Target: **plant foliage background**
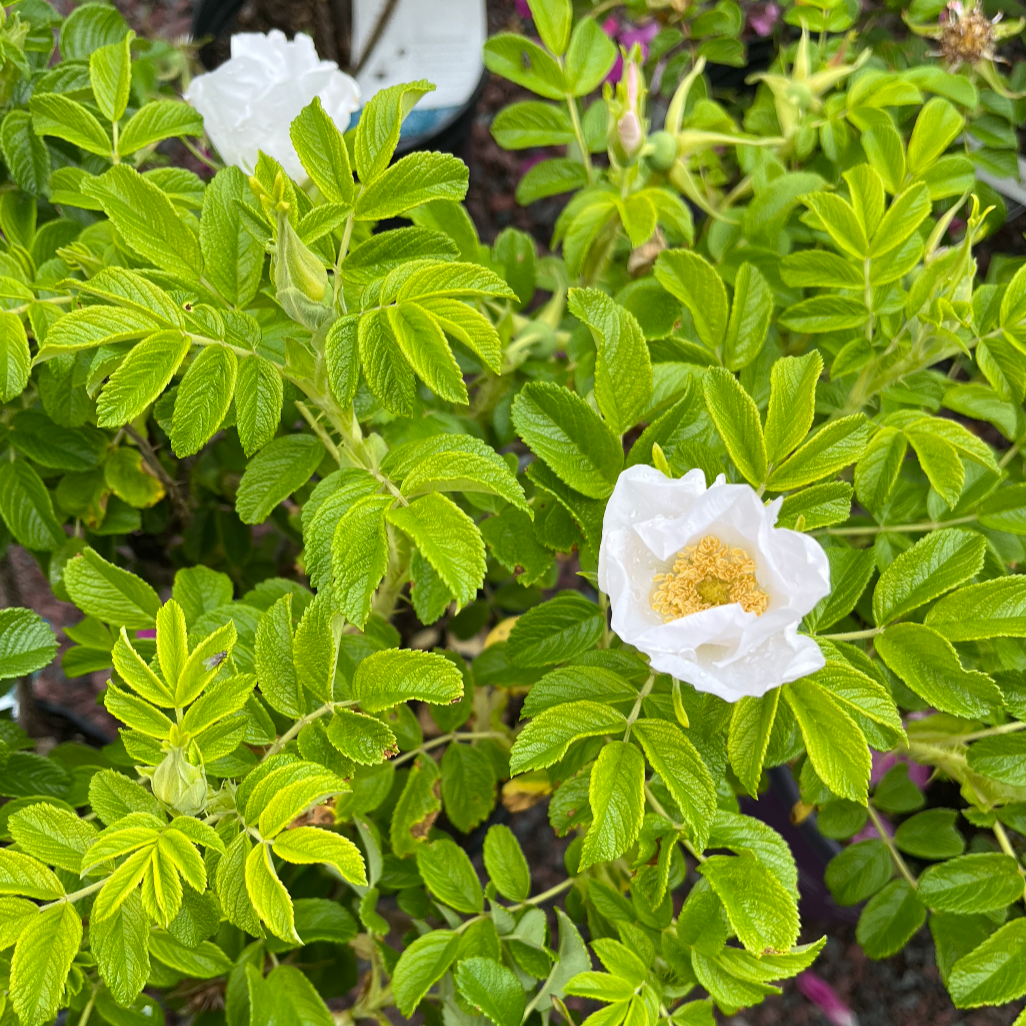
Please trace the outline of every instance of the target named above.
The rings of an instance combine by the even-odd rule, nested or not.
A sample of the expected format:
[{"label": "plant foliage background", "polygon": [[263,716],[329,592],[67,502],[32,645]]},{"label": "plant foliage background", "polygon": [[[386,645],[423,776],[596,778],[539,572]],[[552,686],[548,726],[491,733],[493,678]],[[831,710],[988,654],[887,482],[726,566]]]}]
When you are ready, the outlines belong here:
[{"label": "plant foliage background", "polygon": [[[1026,843],[1026,587],[1024,583],[1026,268],[995,255],[981,277],[973,247],[1002,223],[1005,205],[987,181],[1014,173],[1026,73],[993,60],[1019,26],[917,0],[904,16],[929,41],[901,47],[852,32],[855,4],[788,6],[782,46],[750,94],[714,91],[706,63],[745,65],[740,9],[731,1],[658,9],[662,27],[647,53],[620,54],[584,5],[531,0],[539,41],[505,33],[487,42],[486,65],[537,96],[504,109],[491,128],[501,146],[560,153],[530,167],[517,190],[522,203],[568,193],[547,256],[515,229],[484,246],[464,208],[468,169],[454,156],[419,151],[392,161],[402,119],[432,86],[424,81],[382,91],[343,138],[315,101],[291,125],[308,182],[291,181],[272,157],[204,179],[165,160],[163,140],[200,138],[202,120],[173,93],[186,58],[168,46],[135,39],[113,7],[86,3],[63,22],[42,0],[19,0],[0,29],[0,147],[8,180],[0,193],[0,531],[36,556],[56,595],[82,610],[63,664],[68,676],[109,669],[104,705],[123,725],[119,742],[100,750],[64,743],[44,756],[12,720],[0,728],[0,1023],[43,1026],[68,1007],[69,1022],[154,1023],[171,1007],[234,1026],[413,1016],[452,1026],[589,1019],[590,1026],[696,1026],[755,1003],[813,962],[824,941],[799,945],[797,867],[781,836],[738,806],[765,787],[767,768],[790,765],[823,834],[846,841],[825,879],[840,905],[862,904],[857,939],[872,959],[895,954],[928,921],[943,981],[958,1008],[1005,1004],[1026,994],[1023,848]],[[674,478],[696,468],[782,499],[778,524],[815,535],[829,556],[833,590],[802,623],[826,659],[822,671],[733,705],[660,674],[611,632],[596,575],[605,503],[623,469],[645,463]],[[563,882],[539,894],[513,831],[490,820],[500,792],[513,810],[545,798],[556,834],[571,836]],[[11,682],[51,661],[57,641],[36,613],[0,610],[0,676]],[[176,539],[171,591],[133,572],[143,538]],[[408,647],[412,619],[458,638],[488,635],[478,655]],[[325,1006],[359,966],[360,985],[342,1013]],[[485,824],[482,880],[461,844]],[[626,69],[616,88],[602,84],[620,55]],[[908,774],[909,764],[930,768],[925,792]],[[874,757],[898,757],[871,785]]]}]

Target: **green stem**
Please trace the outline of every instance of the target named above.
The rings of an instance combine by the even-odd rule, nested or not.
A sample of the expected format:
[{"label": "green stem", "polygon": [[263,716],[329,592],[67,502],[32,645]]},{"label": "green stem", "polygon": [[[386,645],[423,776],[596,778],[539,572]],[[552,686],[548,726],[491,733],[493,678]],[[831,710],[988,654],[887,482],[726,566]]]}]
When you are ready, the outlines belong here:
[{"label": "green stem", "polygon": [[102,888],[110,877],[106,877],[79,890],[72,892],[41,906],[41,910],[45,910],[60,904],[72,903],[97,891]]},{"label": "green stem", "polygon": [[646,781],[644,788],[647,801],[654,811],[665,819],[671,822],[672,828],[678,833],[680,841],[692,856],[699,862],[703,862],[707,859],[704,854],[696,850],[684,834],[687,828],[684,824],[673,823],[670,816],[651,790],[649,783]]},{"label": "green stem", "polygon": [[578,111],[576,97],[567,93],[566,102],[572,128],[581,156],[582,162],[586,172],[588,183],[591,184],[593,180],[593,169],[589,149],[584,134]]},{"label": "green stem", "polygon": [[1022,877],[1026,878],[1026,872],[1005,831],[1003,826],[999,821],[995,821],[992,830],[1003,852],[1015,860],[1019,872]]},{"label": "green stem", "polygon": [[975,522],[978,518],[978,514],[971,514],[966,516],[942,522],[934,521],[895,525],[874,525],[833,528],[827,528],[812,532],[814,537],[826,535],[831,536],[847,536],[870,535],[890,532],[895,533],[908,533],[938,530],[957,525]]},{"label": "green stem", "polygon": [[629,716],[628,717],[623,742],[629,741],[633,723],[639,718],[644,698],[650,693],[654,685],[655,679],[655,674],[649,676],[639,693]]},{"label": "green stem", "polygon": [[462,732],[452,731],[425,742],[416,748],[404,753],[391,761],[393,765],[399,765],[408,761],[419,755],[452,741],[466,741],[489,738],[496,739],[504,739],[508,737],[505,733],[494,731],[476,731]]},{"label": "green stem", "polygon": [[347,254],[355,221],[355,210],[350,214],[346,222],[337,260],[334,269],[333,296],[333,303],[337,308],[341,295],[341,305],[343,314],[347,313],[342,286],[341,266],[345,259]]},{"label": "green stem", "polygon": [[526,907],[539,905],[554,897],[573,886],[577,877],[570,877],[562,882],[534,897],[527,899],[514,907],[514,911]]},{"label": "green stem", "polygon": [[295,724],[275,741],[265,753],[261,761],[265,761],[282,750],[288,743],[296,737],[305,726],[317,719],[340,708],[349,708],[357,703],[352,700],[336,702],[328,702],[297,720]]},{"label": "green stem", "polygon": [[996,736],[1016,732],[1020,730],[1026,729],[1026,722],[1015,721],[968,734],[956,735],[951,740],[960,743],[965,743],[984,738]]},{"label": "green stem", "polygon": [[858,640],[872,638],[883,632],[883,628],[875,627],[866,630],[828,634],[815,635],[815,637],[823,640],[844,641]]},{"label": "green stem", "polygon": [[87,1003],[82,1012],[78,1021],[77,1026],[87,1026],[93,1010],[95,1006],[96,996],[97,990],[94,988]]},{"label": "green stem", "polygon": [[918,881],[911,872],[895,845],[892,837],[888,834],[882,821],[871,804],[867,804],[868,814],[881,839],[888,849],[892,859],[901,874],[914,889],[918,889]]}]

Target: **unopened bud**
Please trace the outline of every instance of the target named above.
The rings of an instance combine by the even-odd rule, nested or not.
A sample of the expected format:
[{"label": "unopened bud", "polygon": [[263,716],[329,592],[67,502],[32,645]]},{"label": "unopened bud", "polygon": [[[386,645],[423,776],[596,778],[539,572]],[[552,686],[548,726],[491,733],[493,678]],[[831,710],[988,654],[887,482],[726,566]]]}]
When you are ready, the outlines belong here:
[{"label": "unopened bud", "polygon": [[673,135],[666,131],[659,131],[650,135],[648,140],[649,150],[647,157],[648,162],[654,171],[666,172],[671,168],[677,156],[678,151],[677,142]]},{"label": "unopened bud", "polygon": [[188,762],[182,747],[172,747],[153,774],[151,784],[153,793],[160,801],[184,814],[193,815],[203,810],[207,797],[207,783],[203,769]]},{"label": "unopened bud", "polygon": [[621,117],[617,123],[617,135],[625,154],[629,157],[633,157],[640,149],[644,141],[644,133],[637,113],[629,108]]},{"label": "unopened bud", "polygon": [[277,249],[273,269],[273,279],[278,293],[294,287],[309,299],[319,303],[324,297],[328,287],[328,275],[320,259],[302,241],[288,220],[286,211],[278,209]]}]

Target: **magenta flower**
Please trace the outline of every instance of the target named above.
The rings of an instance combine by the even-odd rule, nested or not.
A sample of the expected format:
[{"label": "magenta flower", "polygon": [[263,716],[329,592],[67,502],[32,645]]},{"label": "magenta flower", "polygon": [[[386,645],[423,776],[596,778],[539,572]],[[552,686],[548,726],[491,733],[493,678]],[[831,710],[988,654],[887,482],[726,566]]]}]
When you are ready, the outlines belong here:
[{"label": "magenta flower", "polygon": [[780,9],[775,2],[757,4],[754,9],[749,13],[748,24],[757,35],[765,37],[771,34],[780,17]]},{"label": "magenta flower", "polygon": [[858,1026],[858,1019],[828,982],[813,972],[807,970],[797,975],[796,984],[798,991],[822,1012],[832,1026]]},{"label": "magenta flower", "polygon": [[532,16],[527,0],[515,0],[515,7],[519,16],[527,20],[531,20]]},{"label": "magenta flower", "polygon": [[154,640],[156,637],[156,629],[142,629],[136,631],[136,638],[142,640]]}]

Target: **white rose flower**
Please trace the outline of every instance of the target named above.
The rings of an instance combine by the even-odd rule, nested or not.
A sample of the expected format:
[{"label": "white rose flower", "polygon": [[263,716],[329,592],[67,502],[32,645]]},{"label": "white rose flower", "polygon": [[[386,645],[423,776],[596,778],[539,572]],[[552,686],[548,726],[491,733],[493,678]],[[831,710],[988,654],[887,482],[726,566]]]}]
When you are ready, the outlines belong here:
[{"label": "white rose flower", "polygon": [[653,668],[733,703],[746,696],[761,696],[773,688],[821,669],[826,662],[815,640],[796,632],[801,619],[830,591],[829,563],[822,547],[806,534],[774,527],[782,499],[765,504],[748,484],[727,484],[722,475],[707,489],[702,470],[692,470],[681,479],[671,479],[650,466],[634,466],[621,474],[605,510],[598,566],[599,587],[611,598],[611,627],[622,640],[648,655]]},{"label": "white rose flower", "polygon": [[292,120],[317,96],[325,111],[341,132],[348,128],[351,114],[361,106],[358,82],[338,69],[336,62],[319,60],[312,38],[299,32],[291,43],[280,30],[272,30],[269,34],[243,33],[231,36],[231,59],[209,73],[194,78],[183,97],[203,116],[207,134],[224,161],[252,174],[260,150],[277,160],[294,180],[301,181],[307,177],[288,133]]}]

